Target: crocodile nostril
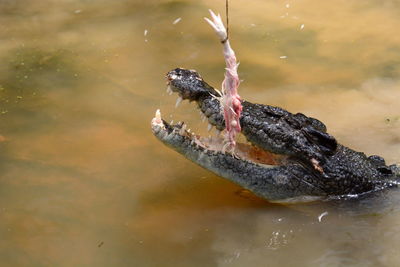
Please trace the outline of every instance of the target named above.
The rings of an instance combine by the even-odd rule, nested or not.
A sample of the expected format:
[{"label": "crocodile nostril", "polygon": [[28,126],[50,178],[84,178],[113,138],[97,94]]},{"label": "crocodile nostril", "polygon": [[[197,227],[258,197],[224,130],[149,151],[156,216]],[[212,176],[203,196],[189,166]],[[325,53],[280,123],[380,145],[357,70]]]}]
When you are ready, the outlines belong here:
[{"label": "crocodile nostril", "polygon": [[178,76],[174,73],[168,73],[166,77],[168,80],[168,81],[172,81],[176,79],[177,77]]},{"label": "crocodile nostril", "polygon": [[166,76],[166,78],[170,81],[175,80],[179,75],[176,70],[171,70],[173,71],[168,72]]}]

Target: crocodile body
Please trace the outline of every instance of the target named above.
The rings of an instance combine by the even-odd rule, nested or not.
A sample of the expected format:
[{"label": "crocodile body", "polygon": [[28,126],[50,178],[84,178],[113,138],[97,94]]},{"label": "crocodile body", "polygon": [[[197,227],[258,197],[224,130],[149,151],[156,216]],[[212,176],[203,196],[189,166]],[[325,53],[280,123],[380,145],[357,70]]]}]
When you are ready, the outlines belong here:
[{"label": "crocodile body", "polygon": [[[355,151],[338,143],[335,138],[328,133],[325,125],[318,120],[299,113],[293,114],[281,108],[242,101],[243,110],[240,119],[243,134],[251,145],[239,145],[234,154],[223,151],[223,138],[215,139],[202,138],[185,130],[185,124],[170,125],[158,116],[152,120],[152,129],[155,136],[165,144],[201,166],[219,175],[236,183],[262,197],[271,201],[281,202],[290,201],[301,201],[332,197],[349,196],[355,196],[396,186],[400,180],[400,168],[396,165],[387,165],[382,157],[374,155],[368,156],[361,152]],[[219,100],[220,95],[218,91],[206,83],[196,71],[183,69],[174,69],[167,74],[170,90],[179,94],[182,99],[196,102],[200,110],[207,118],[209,123],[219,130],[224,130],[225,125]]]}]

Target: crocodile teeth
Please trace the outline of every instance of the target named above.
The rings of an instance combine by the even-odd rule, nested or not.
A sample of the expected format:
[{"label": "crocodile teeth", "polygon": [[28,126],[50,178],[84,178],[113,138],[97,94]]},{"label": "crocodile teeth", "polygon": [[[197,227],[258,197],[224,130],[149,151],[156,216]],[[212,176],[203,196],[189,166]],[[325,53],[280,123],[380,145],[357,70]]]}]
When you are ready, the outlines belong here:
[{"label": "crocodile teeth", "polygon": [[171,90],[171,85],[168,84],[167,88],[166,89],[167,93],[170,95],[174,94],[173,93],[172,88]]},{"label": "crocodile teeth", "polygon": [[179,131],[179,134],[182,135],[184,135],[187,125],[185,124],[184,123]]},{"label": "crocodile teeth", "polygon": [[161,114],[160,109],[157,109],[155,114],[155,118],[158,120],[161,120]]},{"label": "crocodile teeth", "polygon": [[200,111],[200,116],[203,123],[206,119],[206,116],[201,112],[203,111]]},{"label": "crocodile teeth", "polygon": [[211,130],[213,126],[210,124],[208,124],[207,131],[210,131]]},{"label": "crocodile teeth", "polygon": [[177,108],[182,101],[184,99],[182,97],[178,97],[177,101],[176,102],[175,107]]},{"label": "crocodile teeth", "polygon": [[152,124],[154,125],[158,125],[162,126],[163,124],[161,116],[161,113],[159,109],[157,109],[155,115],[155,116],[152,120]]},{"label": "crocodile teeth", "polygon": [[207,118],[203,113],[201,117],[203,123],[204,122],[205,122]]}]

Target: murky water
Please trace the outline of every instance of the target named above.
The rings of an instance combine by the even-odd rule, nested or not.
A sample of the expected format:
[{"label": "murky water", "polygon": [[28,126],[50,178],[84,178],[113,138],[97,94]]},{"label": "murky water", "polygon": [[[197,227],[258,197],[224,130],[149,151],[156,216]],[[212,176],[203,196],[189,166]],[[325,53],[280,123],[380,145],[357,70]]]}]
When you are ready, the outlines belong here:
[{"label": "murky water", "polygon": [[[0,1],[0,261],[3,266],[398,266],[400,262],[400,191],[391,190],[367,199],[335,203],[316,203],[286,206],[270,204],[197,166],[165,147],[152,136],[149,123],[156,109],[160,107],[166,118],[189,121],[193,128],[201,132],[205,127],[192,105],[183,102],[178,109],[174,109],[175,97],[166,95],[164,73],[178,66],[197,69],[210,84],[219,85],[222,80],[224,64],[220,45],[211,29],[203,20],[208,8],[222,12],[225,1],[68,1],[6,1]],[[243,81],[240,91],[242,97],[252,101],[276,105],[322,119],[341,143],[367,153],[383,155],[389,164],[400,161],[400,19],[400,1],[390,0],[320,1],[316,0],[260,1],[231,0],[231,40],[241,64],[239,71]]]}]

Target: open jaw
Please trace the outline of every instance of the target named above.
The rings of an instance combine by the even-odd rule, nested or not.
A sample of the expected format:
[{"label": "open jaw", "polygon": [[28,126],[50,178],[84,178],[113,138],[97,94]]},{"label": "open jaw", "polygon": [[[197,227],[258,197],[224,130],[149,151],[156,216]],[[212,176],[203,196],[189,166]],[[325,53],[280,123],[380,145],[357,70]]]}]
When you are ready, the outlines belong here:
[{"label": "open jaw", "polygon": [[210,171],[235,183],[251,191],[257,195],[272,202],[286,203],[295,202],[305,202],[317,200],[325,197],[325,192],[298,178],[296,173],[302,173],[302,167],[299,165],[286,166],[286,156],[276,155],[250,144],[237,143],[234,155],[223,150],[223,138],[218,136],[204,138],[190,131],[184,123],[170,124],[162,119],[160,111],[157,110],[155,116],[151,121],[151,125],[153,133],[159,140],[188,159]]}]

